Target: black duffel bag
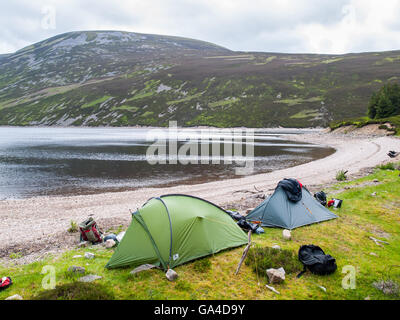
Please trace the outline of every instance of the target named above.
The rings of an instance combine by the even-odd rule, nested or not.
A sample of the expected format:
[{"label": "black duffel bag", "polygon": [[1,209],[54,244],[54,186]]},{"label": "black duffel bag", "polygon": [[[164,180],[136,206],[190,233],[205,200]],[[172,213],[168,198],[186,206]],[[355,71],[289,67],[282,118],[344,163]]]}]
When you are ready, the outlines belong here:
[{"label": "black duffel bag", "polygon": [[304,245],[299,248],[298,257],[302,263],[305,269],[296,277],[300,277],[306,272],[307,268],[311,273],[319,275],[327,275],[331,274],[335,272],[337,268],[336,261],[331,255],[326,255],[322,249],[318,246],[312,245]]}]

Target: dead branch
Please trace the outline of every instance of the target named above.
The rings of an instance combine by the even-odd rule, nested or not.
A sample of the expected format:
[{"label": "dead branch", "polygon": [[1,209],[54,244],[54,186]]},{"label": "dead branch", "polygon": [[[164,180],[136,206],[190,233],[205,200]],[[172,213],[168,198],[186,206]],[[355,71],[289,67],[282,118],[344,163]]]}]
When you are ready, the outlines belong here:
[{"label": "dead branch", "polygon": [[236,193],[245,193],[258,194],[259,192],[248,190],[239,190],[232,192],[233,194]]},{"label": "dead branch", "polygon": [[235,273],[235,275],[237,275],[240,269],[242,264],[247,256],[249,250],[251,245],[251,237],[252,231],[250,230],[248,234],[248,244],[244,250],[244,251],[241,258]]},{"label": "dead branch", "polygon": [[377,239],[371,236],[368,238],[375,242],[376,245],[381,246],[382,246],[381,243],[389,245],[389,243],[385,241]]}]

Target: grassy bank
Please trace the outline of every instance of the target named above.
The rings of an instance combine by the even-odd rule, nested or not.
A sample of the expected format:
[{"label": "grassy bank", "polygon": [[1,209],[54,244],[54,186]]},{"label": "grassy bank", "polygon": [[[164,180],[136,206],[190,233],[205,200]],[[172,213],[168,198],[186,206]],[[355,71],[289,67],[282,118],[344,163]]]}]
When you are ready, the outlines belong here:
[{"label": "grassy bank", "polygon": [[358,128],[360,128],[370,124],[380,124],[384,127],[381,128],[387,129],[384,126],[385,123],[389,123],[394,127],[393,131],[395,131],[395,133],[398,137],[400,134],[400,115],[396,116],[390,117],[389,118],[377,119],[371,119],[367,117],[363,117],[355,119],[343,121],[336,121],[329,124],[330,129],[333,130],[337,129],[344,126],[354,125]]},{"label": "grassy bank", "polygon": [[[292,250],[295,255],[302,244],[316,244],[337,259],[338,270],[330,276],[314,276],[308,272],[298,279],[295,272],[288,274],[284,283],[273,286],[282,294],[278,295],[265,288],[267,281],[264,277],[258,277],[250,265],[244,263],[239,274],[234,276],[235,270],[243,251],[244,247],[223,252],[210,257],[192,262],[174,269],[179,275],[177,282],[169,282],[162,271],[154,269],[130,276],[131,268],[110,270],[104,268],[113,251],[100,246],[72,250],[60,255],[49,257],[44,260],[27,265],[0,266],[0,276],[11,276],[15,283],[8,289],[0,292],[0,300],[17,293],[26,299],[31,299],[46,291],[42,288],[42,281],[46,275],[41,274],[44,266],[54,266],[57,285],[70,285],[65,291],[57,293],[59,298],[90,298],[141,299],[366,299],[399,299],[397,295],[386,295],[372,286],[375,281],[391,279],[400,283],[400,268],[392,267],[400,264],[400,179],[398,170],[388,170],[376,169],[374,173],[368,176],[354,181],[342,182],[326,190],[329,197],[344,199],[343,207],[335,212],[339,215],[338,219],[297,229],[292,232],[292,241],[283,241],[281,229],[266,229],[266,234],[253,236],[253,241],[258,248],[278,244],[283,249]],[[66,270],[73,265],[85,267],[87,274],[94,274],[102,276],[95,287],[78,287],[77,277]],[[342,289],[343,276],[342,268],[349,265],[356,267],[356,289]],[[90,251],[96,255],[93,260],[72,257],[83,254]],[[388,245],[377,246],[369,236],[386,241]],[[48,297],[57,298],[56,292],[47,291]],[[70,296],[71,288],[75,288]],[[319,286],[326,288],[325,292]]]}]

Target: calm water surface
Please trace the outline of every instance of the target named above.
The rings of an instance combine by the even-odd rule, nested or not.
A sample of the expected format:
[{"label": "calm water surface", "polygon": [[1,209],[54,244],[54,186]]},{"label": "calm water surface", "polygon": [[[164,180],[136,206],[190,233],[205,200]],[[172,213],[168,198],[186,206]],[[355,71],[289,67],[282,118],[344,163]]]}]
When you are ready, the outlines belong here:
[{"label": "calm water surface", "polygon": [[[0,200],[5,199],[25,198],[40,195],[59,195],[88,194],[109,191],[119,191],[151,186],[166,186],[180,184],[190,184],[221,179],[238,177],[235,173],[236,164],[196,164],[184,164],[150,165],[146,160],[146,150],[155,141],[147,140],[149,129],[139,128],[30,128],[0,127]],[[289,167],[333,154],[333,149],[315,145],[288,141],[280,137],[276,130],[257,130],[254,145],[255,174]],[[201,131],[193,129],[179,129],[178,148],[186,142],[188,137],[198,137]],[[295,130],[283,131],[279,133],[300,133]],[[220,132],[212,133],[218,136]]]}]

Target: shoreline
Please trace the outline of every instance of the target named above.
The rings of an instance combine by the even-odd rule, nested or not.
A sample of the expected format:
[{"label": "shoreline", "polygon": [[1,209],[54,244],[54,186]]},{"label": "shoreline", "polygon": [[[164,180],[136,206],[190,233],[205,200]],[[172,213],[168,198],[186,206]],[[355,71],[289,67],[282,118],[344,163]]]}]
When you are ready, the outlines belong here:
[{"label": "shoreline", "polygon": [[[289,140],[320,144],[334,148],[336,152],[327,157],[296,166],[271,172],[238,178],[202,183],[198,184],[156,188],[146,188],[130,191],[116,192],[88,195],[39,197],[17,200],[0,200],[0,227],[2,231],[0,235],[0,262],[29,263],[48,254],[66,250],[77,244],[77,233],[72,234],[66,233],[71,221],[80,222],[92,215],[99,225],[105,232],[109,228],[117,226],[126,226],[131,222],[130,213],[138,208],[151,197],[172,193],[183,193],[200,197],[224,207],[231,203],[244,204],[248,195],[245,190],[261,190],[264,194],[274,189],[277,183],[284,178],[295,177],[307,186],[327,185],[335,181],[335,175],[338,170],[348,170],[349,177],[366,169],[391,160],[386,154],[390,150],[400,150],[400,139],[395,137],[380,136],[352,136],[320,132],[297,135],[281,135]],[[22,257],[18,259],[10,260],[10,254],[20,252]]]}]

